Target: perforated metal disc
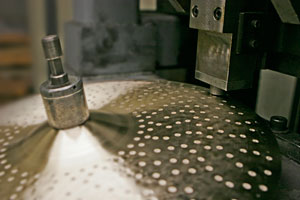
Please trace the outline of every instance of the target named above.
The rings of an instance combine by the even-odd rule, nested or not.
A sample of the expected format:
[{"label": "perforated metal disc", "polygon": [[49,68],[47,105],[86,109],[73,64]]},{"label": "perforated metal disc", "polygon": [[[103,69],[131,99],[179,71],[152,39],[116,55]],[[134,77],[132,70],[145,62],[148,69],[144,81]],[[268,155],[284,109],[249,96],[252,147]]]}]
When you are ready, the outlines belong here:
[{"label": "perforated metal disc", "polygon": [[242,105],[226,97],[221,98],[209,95],[206,89],[190,85],[165,81],[125,81],[97,83],[84,85],[91,114],[90,120],[82,126],[67,130],[54,130],[47,125],[46,117],[40,96],[34,96],[4,107],[0,109],[0,199],[48,199],[101,200],[122,199],[230,199],[270,199],[276,188],[276,184],[280,171],[280,158],[276,141],[266,125],[253,112]]}]

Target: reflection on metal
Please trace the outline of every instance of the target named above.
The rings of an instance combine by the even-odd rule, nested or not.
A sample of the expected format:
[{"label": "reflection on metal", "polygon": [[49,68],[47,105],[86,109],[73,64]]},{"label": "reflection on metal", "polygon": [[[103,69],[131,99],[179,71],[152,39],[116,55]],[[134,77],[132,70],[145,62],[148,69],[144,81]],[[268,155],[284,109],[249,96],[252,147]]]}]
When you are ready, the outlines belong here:
[{"label": "reflection on metal", "polygon": [[257,59],[257,55],[255,54],[250,55],[246,54],[236,55],[232,50],[233,39],[233,34],[229,33],[220,33],[216,32],[204,31],[198,30],[197,56],[195,77],[199,80],[203,81],[211,85],[226,91],[248,88],[251,88],[253,76],[256,64]]},{"label": "reflection on metal", "polygon": [[210,94],[217,96],[223,96],[225,94],[224,90],[222,90],[216,87],[211,85],[210,88]]},{"label": "reflection on metal", "polygon": [[[258,13],[262,12],[263,3],[244,0],[235,1],[217,0],[192,0],[190,14],[190,27],[198,30],[197,63],[195,75],[196,79],[203,81],[213,86],[226,91],[251,88],[254,74],[258,61],[259,48],[262,44],[261,33],[257,23],[262,17]],[[255,20],[256,22],[251,22]]]},{"label": "reflection on metal", "polygon": [[[275,139],[265,124],[249,109],[227,97],[218,97],[210,95],[208,90],[200,87],[185,84],[163,81],[125,81],[123,82],[108,82],[89,84],[85,86],[88,105],[91,110],[91,118],[83,125],[71,129],[58,131],[49,127],[46,123],[46,115],[38,96],[32,97],[1,108],[0,125],[0,199],[90,199],[161,199],[272,199],[272,195],[276,190],[276,185],[280,172],[280,157]],[[21,109],[21,105],[30,108],[31,103],[35,105],[33,110]]]},{"label": "reflection on metal", "polygon": [[225,34],[213,32],[199,31],[198,34],[197,54],[196,71],[196,78],[209,84],[219,88],[227,91],[228,89],[229,69],[231,52],[232,40],[232,34]]},{"label": "reflection on metal", "polygon": [[69,128],[79,125],[83,123],[88,119],[89,115],[88,109],[86,103],[82,81],[80,78],[71,76],[69,77],[64,71],[61,59],[62,53],[60,42],[58,36],[54,35],[50,35],[43,38],[42,42],[45,54],[50,70],[50,76],[49,80],[45,82],[41,85],[40,90],[43,100],[44,104],[47,114],[49,123],[52,127],[60,129]]}]

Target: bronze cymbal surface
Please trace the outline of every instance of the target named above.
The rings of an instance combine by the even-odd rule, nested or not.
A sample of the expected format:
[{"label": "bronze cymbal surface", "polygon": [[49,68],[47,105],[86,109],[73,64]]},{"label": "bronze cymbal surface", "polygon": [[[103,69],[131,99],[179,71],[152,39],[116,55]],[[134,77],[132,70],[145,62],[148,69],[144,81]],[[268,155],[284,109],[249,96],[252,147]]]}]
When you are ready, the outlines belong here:
[{"label": "bronze cymbal surface", "polygon": [[56,130],[47,125],[45,112],[39,94],[0,108],[0,199],[72,199],[76,200],[111,199],[223,199],[271,199],[276,192],[280,171],[280,155],[276,141],[265,122],[260,119],[254,112],[229,97],[218,97],[210,95],[207,89],[195,85],[158,80],[160,81],[135,81],[103,82],[86,84],[85,88],[88,105],[91,112],[89,120],[81,126],[65,130]]}]

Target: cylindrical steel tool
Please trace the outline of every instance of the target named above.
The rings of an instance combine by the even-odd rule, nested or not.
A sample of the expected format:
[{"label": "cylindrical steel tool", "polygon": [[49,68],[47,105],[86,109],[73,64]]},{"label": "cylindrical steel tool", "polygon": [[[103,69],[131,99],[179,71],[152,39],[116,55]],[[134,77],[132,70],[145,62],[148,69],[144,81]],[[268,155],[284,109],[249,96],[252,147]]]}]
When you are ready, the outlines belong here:
[{"label": "cylindrical steel tool", "polygon": [[44,51],[48,64],[50,71],[50,75],[49,80],[43,83],[40,88],[40,93],[41,93],[48,118],[48,122],[52,127],[60,129],[64,129],[73,127],[79,125],[83,123],[88,119],[89,115],[85,97],[84,92],[82,81],[80,78],[72,76],[68,76],[68,74],[64,72],[62,62],[61,60],[62,52],[58,36],[54,35],[50,35],[43,38],[42,41]]}]

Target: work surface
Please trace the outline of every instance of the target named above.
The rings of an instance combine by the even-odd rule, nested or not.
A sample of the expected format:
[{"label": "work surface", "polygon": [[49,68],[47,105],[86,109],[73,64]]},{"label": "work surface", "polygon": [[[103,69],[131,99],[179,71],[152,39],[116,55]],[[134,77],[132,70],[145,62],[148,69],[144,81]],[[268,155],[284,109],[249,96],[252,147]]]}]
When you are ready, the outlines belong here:
[{"label": "work surface", "polygon": [[280,155],[276,140],[266,124],[256,116],[254,112],[228,97],[212,97],[207,90],[201,87],[180,83],[164,81],[121,81],[86,84],[85,89],[91,118],[83,125],[69,130],[54,130],[46,124],[46,116],[40,96],[34,96],[1,108],[0,125],[0,164],[0,196],[4,199],[77,199],[154,199],[266,199],[275,198],[277,194],[277,182],[280,177]]}]

